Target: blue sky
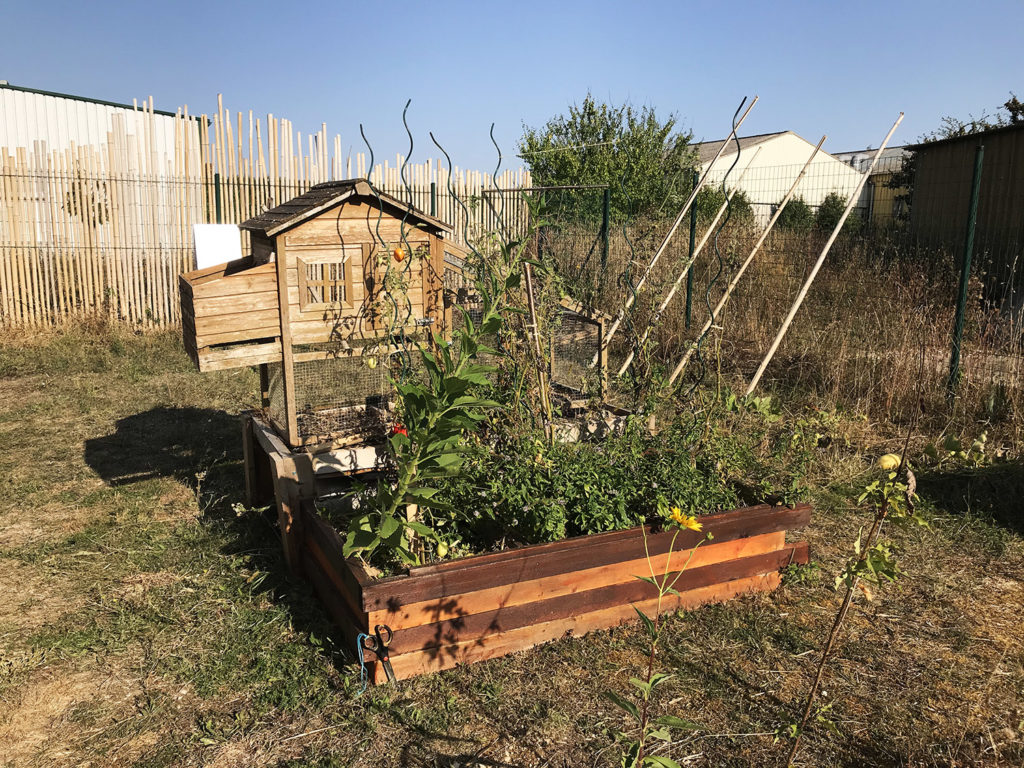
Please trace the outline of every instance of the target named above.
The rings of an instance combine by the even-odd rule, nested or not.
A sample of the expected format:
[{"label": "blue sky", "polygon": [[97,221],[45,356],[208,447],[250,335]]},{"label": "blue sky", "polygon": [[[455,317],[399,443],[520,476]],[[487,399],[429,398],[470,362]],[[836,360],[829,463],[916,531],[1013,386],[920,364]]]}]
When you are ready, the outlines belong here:
[{"label": "blue sky", "polygon": [[363,122],[380,156],[406,150],[400,112],[408,98],[419,160],[436,154],[426,134],[433,129],[460,166],[490,170],[495,162],[487,131],[492,121],[505,155],[512,155],[524,122],[536,127],[591,92],[599,99],[653,106],[661,116],[673,113],[700,139],[722,138],[740,98],[757,94],[762,98],[743,128],[744,135],[791,129],[812,140],[828,132],[827,151],[877,146],[900,110],[908,114],[892,143],[910,143],[948,114],[964,117],[994,111],[1013,89],[1024,99],[1024,58],[1020,54],[1024,16],[1022,0],[970,4],[939,2],[673,2],[422,2],[356,3],[208,2],[128,3],[7,0],[2,15],[6,39],[0,51],[0,76],[13,84],[116,101],[154,96],[157,108],[172,110],[185,102],[194,113],[215,111],[218,91],[228,107],[289,118],[303,134],[327,122],[329,134],[340,133],[345,151],[362,149],[357,126]]}]

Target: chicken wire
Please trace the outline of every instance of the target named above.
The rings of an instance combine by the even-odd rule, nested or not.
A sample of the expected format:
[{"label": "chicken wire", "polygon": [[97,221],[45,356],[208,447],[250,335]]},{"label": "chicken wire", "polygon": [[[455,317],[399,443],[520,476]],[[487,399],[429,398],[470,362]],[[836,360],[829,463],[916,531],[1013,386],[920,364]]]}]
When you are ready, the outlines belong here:
[{"label": "chicken wire", "polygon": [[599,392],[600,368],[593,362],[599,353],[601,340],[599,323],[579,313],[563,308],[559,314],[557,324],[552,329],[552,384],[588,395],[595,394]]},{"label": "chicken wire", "polygon": [[[306,443],[324,440],[348,439],[368,443],[380,442],[386,437],[389,406],[393,390],[389,378],[395,355],[371,367],[368,356],[339,356],[293,362],[297,435],[298,441]],[[268,369],[268,415],[280,426],[286,422],[282,364],[269,364]],[[308,345],[294,348],[296,353],[307,351],[326,351]]]}]

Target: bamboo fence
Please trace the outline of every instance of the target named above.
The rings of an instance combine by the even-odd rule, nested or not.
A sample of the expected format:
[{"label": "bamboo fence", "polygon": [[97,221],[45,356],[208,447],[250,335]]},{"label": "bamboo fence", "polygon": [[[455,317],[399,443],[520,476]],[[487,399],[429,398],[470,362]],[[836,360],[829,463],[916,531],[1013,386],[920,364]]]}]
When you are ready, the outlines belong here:
[{"label": "bamboo fence", "polygon": [[[529,173],[522,169],[506,170],[495,179],[489,174],[445,166],[438,160],[410,164],[400,155],[370,167],[365,154],[343,156],[340,135],[329,136],[324,123],[316,134],[304,136],[286,119],[227,111],[220,98],[214,115],[191,116],[186,105],[172,118],[154,114],[152,98],[140,106],[133,131],[127,130],[122,116],[113,115],[105,144],[51,149],[39,140],[32,147],[0,148],[0,325],[39,327],[99,316],[147,328],[178,323],[180,316],[177,294],[177,275],[194,268],[193,223],[239,223],[322,182],[356,177],[369,178],[376,187],[452,224],[456,241],[472,240],[497,227],[521,225],[527,212],[521,194],[495,192],[529,187]],[[154,120],[174,120],[174,152],[165,154],[157,145]],[[248,252],[245,232],[240,239],[240,253]]]}]

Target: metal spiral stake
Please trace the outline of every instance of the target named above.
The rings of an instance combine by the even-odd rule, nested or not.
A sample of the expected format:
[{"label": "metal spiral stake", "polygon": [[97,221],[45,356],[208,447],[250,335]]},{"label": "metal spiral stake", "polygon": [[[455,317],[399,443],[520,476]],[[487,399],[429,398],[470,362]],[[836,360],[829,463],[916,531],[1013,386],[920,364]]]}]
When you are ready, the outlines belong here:
[{"label": "metal spiral stake", "polygon": [[[413,206],[413,194],[411,186],[407,179],[407,167],[414,150],[414,140],[407,121],[407,113],[411,103],[410,98],[406,103],[402,113],[402,121],[409,140],[409,148],[403,160],[400,170],[400,177],[408,197],[408,205],[405,209],[400,225],[400,239],[406,256],[401,268],[407,286],[411,276],[413,251],[406,235],[408,217]],[[402,368],[399,380],[404,381],[411,370],[411,355],[408,345],[408,339],[405,331],[413,314],[412,302],[407,289],[404,294],[405,304],[405,315],[398,324],[399,332],[399,343]],[[389,267],[392,259],[388,259]]]},{"label": "metal spiral stake", "polygon": [[[379,191],[370,178],[373,172],[374,150],[366,135],[362,124],[360,124],[360,134],[370,154],[368,169],[368,184],[376,199],[377,217],[373,229],[373,233],[380,246],[382,253],[387,253],[387,243],[380,232],[380,227],[383,216],[383,203]],[[387,326],[386,338],[390,340],[398,324],[399,306],[387,286],[391,268],[391,259],[386,257],[384,274],[382,278],[382,286],[384,298],[391,304],[392,309],[391,316]],[[406,367],[406,359],[401,358],[402,370],[401,375],[404,379]]]},{"label": "metal spiral stake", "polygon": [[504,222],[503,217],[505,206],[504,192],[498,185],[498,178],[502,162],[503,155],[497,142],[494,137],[494,131],[495,123],[492,122],[490,127],[489,136],[497,155],[497,162],[492,175],[492,182],[494,189],[501,201],[500,211],[495,208],[493,204],[489,204],[494,215],[497,225],[497,230],[503,243],[509,241],[509,234]]},{"label": "metal spiral stake", "polygon": [[[729,177],[740,161],[742,150],[738,137],[738,125],[737,120],[742,104],[733,115],[731,136],[736,148],[736,156],[723,178],[721,184],[722,193],[726,196],[726,215],[715,233],[713,248],[718,270],[710,280],[705,292],[705,302],[709,316],[714,312],[711,302],[711,292],[725,269],[719,244],[720,236],[731,217],[732,211],[732,200],[726,193],[726,184]],[[699,338],[694,346],[694,352],[697,368],[697,374],[689,387],[686,391],[684,397],[690,400],[707,375],[707,365],[702,354],[704,337]],[[694,419],[694,428],[697,424],[698,420],[695,403],[691,409]]]}]

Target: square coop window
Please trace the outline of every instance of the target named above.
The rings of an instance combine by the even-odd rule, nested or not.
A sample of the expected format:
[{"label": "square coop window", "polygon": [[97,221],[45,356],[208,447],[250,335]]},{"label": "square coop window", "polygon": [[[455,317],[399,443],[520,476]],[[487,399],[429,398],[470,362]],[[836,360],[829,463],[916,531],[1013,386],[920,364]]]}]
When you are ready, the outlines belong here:
[{"label": "square coop window", "polygon": [[318,248],[314,251],[296,253],[299,282],[300,307],[302,311],[321,309],[340,305],[346,307],[352,307],[352,276],[353,266],[362,257],[362,249],[358,247],[337,246],[333,248]]}]

